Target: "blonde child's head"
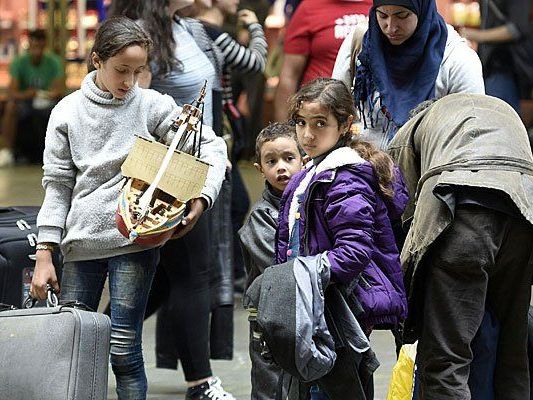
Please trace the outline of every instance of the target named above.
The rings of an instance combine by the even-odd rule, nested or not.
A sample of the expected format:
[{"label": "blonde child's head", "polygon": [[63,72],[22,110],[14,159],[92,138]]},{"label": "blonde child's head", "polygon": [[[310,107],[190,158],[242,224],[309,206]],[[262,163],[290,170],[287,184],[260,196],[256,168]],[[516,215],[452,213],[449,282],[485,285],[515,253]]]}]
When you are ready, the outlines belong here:
[{"label": "blonde child's head", "polygon": [[302,159],[296,139],[295,127],[288,123],[276,123],[270,124],[259,133],[256,140],[256,148],[255,155],[256,161],[254,165],[273,188],[279,192],[283,192],[289,181],[292,175],[300,171],[302,167]]},{"label": "blonde child's head", "polygon": [[148,53],[152,45],[152,41],[138,23],[126,17],[115,17],[107,20],[100,26],[96,34],[94,44],[89,57],[88,66],[89,72],[96,70],[95,84],[102,90],[111,93],[115,98],[123,99],[136,83],[139,76],[146,68]]}]

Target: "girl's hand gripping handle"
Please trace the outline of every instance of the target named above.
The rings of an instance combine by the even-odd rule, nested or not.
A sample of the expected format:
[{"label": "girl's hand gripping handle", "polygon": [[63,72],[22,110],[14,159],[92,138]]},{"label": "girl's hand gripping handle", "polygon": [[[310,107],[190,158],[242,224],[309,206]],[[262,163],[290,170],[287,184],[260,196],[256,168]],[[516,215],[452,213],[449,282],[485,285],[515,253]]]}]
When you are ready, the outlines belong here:
[{"label": "girl's hand gripping handle", "polygon": [[30,294],[34,299],[45,300],[47,297],[47,284],[50,284],[57,295],[60,291],[60,289],[55,269],[52,260],[52,250],[36,250],[36,263],[30,289]]}]

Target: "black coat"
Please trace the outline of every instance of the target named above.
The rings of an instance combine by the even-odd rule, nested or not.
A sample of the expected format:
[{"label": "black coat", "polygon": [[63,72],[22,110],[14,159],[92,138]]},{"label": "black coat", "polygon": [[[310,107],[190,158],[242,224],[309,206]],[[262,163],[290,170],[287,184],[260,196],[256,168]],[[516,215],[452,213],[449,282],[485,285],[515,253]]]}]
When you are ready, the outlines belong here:
[{"label": "black coat", "polygon": [[517,76],[521,85],[528,86],[533,85],[533,3],[529,0],[481,0],[481,7],[482,20],[481,29],[487,29],[507,25],[516,38],[511,42],[493,43],[483,43],[479,45],[478,52],[484,68],[484,75],[487,76],[500,70],[509,71],[510,58],[513,71]]}]

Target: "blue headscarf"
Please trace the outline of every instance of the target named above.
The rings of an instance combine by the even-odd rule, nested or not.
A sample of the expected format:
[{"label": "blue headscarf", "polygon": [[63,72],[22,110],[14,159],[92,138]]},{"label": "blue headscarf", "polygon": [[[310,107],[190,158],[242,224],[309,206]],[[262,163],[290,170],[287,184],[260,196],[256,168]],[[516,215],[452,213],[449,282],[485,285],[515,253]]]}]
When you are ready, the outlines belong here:
[{"label": "blue headscarf", "polygon": [[[448,33],[446,23],[437,11],[435,0],[375,0],[369,15],[369,28],[364,37],[362,51],[358,58],[360,63],[357,68],[355,94],[356,103],[364,118],[363,109],[364,102],[368,103],[372,126],[372,112],[375,106],[374,97],[376,90],[380,95],[380,106],[386,108],[386,116],[389,122],[384,125],[384,129],[388,129],[392,136],[408,119],[409,111],[425,100],[433,99],[435,95],[435,83],[442,61]],[[418,25],[412,36],[406,41],[400,45],[392,45],[382,32],[377,21],[376,8],[382,5],[401,5],[413,11],[418,17]]]}]

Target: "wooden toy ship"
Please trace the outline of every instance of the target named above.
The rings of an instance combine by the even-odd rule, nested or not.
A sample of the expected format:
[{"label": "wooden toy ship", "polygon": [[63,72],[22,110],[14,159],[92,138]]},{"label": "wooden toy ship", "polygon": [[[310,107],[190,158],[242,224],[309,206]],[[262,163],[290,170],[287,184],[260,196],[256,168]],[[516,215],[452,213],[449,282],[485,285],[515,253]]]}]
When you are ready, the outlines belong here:
[{"label": "wooden toy ship", "polygon": [[207,176],[209,165],[199,159],[200,151],[203,104],[206,92],[205,84],[193,105],[185,104],[179,116],[169,128],[176,133],[169,147],[161,143],[143,138],[137,137],[132,149],[122,167],[122,173],[127,179],[119,198],[116,220],[118,231],[132,242],[146,246],[156,246],[164,244],[173,234],[176,228],[186,215],[188,200],[199,197]]}]

